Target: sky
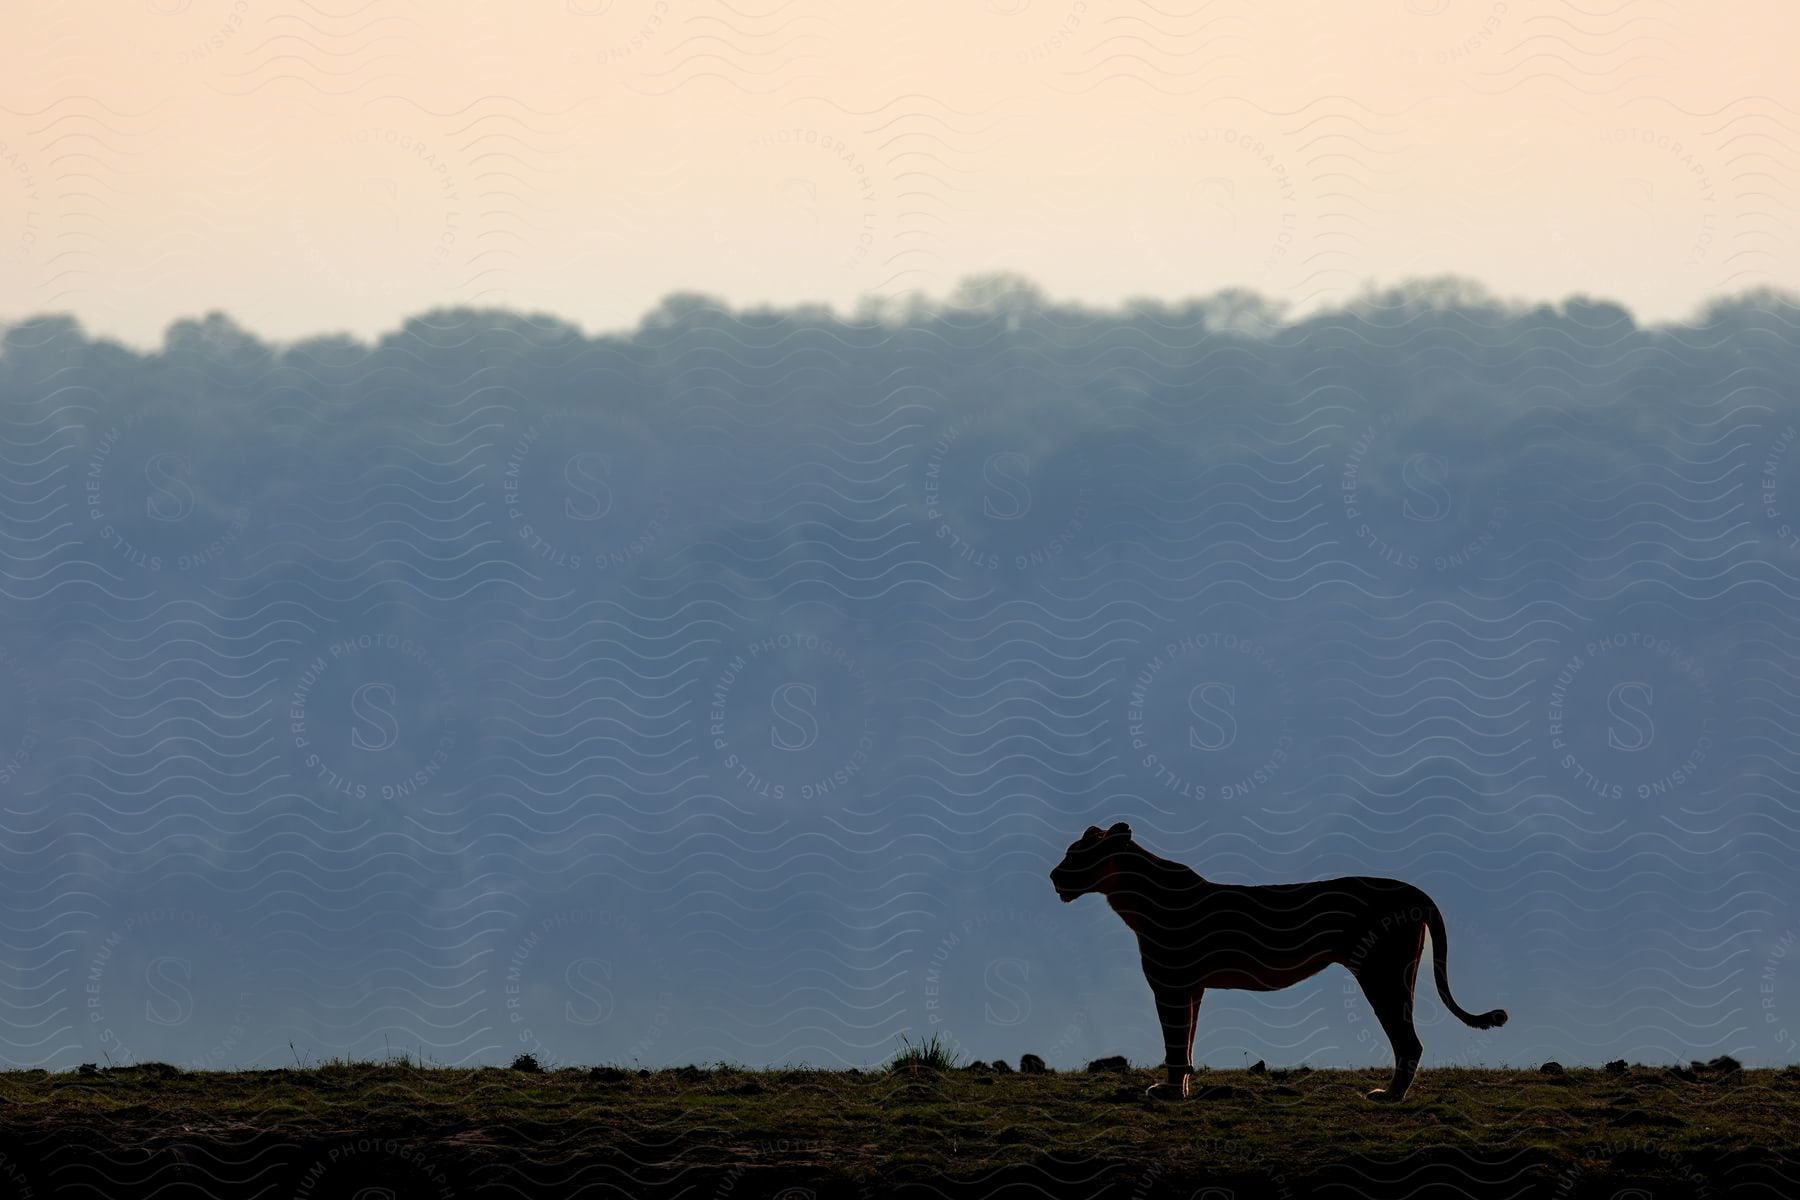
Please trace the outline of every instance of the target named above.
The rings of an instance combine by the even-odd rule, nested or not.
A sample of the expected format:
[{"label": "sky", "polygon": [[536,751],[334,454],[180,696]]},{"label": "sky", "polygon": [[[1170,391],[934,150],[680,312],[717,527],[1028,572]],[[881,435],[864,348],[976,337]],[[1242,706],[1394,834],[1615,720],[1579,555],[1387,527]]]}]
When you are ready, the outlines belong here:
[{"label": "sky", "polygon": [[327,0],[14,0],[0,62],[0,319],[69,311],[97,332],[152,346],[171,319],[221,309],[271,339],[342,330],[370,336],[430,307],[466,302],[548,311],[590,330],[629,328],[671,290],[696,290],[734,302],[853,304],[859,296],[945,295],[966,274],[1007,268],[1031,276],[1053,296],[1094,303],[1252,287],[1304,311],[1409,277],[1459,273],[1522,299],[1604,294],[1649,321],[1687,317],[1702,297],[1747,286],[1800,283],[1793,233],[1800,102],[1786,56],[1800,34],[1800,13],[1776,0],[1736,3],[1379,0],[1366,4],[1017,0],[861,5],[786,0],[724,5],[658,0]]}]

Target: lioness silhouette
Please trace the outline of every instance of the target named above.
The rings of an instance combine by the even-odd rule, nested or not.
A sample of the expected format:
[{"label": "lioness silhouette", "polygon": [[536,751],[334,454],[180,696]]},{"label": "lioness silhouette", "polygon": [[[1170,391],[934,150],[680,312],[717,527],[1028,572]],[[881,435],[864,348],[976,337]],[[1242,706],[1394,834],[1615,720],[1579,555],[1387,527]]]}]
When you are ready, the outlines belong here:
[{"label": "lioness silhouette", "polygon": [[1464,1023],[1481,1030],[1504,1025],[1508,1014],[1499,1008],[1475,1016],[1462,1009],[1449,993],[1447,939],[1440,910],[1423,890],[1398,880],[1375,877],[1348,877],[1304,883],[1251,886],[1211,883],[1186,866],[1155,855],[1134,842],[1128,825],[1122,821],[1105,830],[1090,826],[1049,875],[1064,902],[1098,891],[1136,935],[1164,1037],[1167,1080],[1147,1089],[1152,1097],[1168,1099],[1188,1096],[1193,1041],[1202,995],[1208,987],[1266,991],[1291,986],[1338,962],[1355,976],[1392,1045],[1396,1065],[1389,1085],[1366,1093],[1371,1100],[1399,1102],[1414,1080],[1422,1047],[1413,1025],[1414,982],[1427,930],[1433,939],[1436,987],[1446,1007]]}]

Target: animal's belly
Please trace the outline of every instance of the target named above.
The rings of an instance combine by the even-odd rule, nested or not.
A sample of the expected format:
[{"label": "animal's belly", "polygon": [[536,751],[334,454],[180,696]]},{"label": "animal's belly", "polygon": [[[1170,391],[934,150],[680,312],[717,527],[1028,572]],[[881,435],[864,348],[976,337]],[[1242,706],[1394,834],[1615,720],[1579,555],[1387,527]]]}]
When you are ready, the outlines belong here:
[{"label": "animal's belly", "polygon": [[1298,983],[1312,976],[1329,964],[1330,959],[1321,958],[1291,963],[1267,964],[1237,968],[1224,967],[1205,969],[1200,972],[1198,982],[1201,987],[1264,991],[1284,988]]},{"label": "animal's belly", "polygon": [[1197,949],[1186,965],[1188,978],[1197,986],[1265,991],[1291,986],[1314,975],[1339,958],[1329,944],[1322,941],[1283,945],[1256,944],[1235,940]]}]

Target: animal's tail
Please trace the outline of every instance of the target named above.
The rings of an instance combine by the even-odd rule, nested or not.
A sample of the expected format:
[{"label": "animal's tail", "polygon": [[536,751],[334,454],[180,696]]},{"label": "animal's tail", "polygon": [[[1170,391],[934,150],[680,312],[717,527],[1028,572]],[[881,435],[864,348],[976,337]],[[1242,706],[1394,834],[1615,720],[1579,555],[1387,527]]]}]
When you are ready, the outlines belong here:
[{"label": "animal's tail", "polygon": [[1434,971],[1437,990],[1446,1007],[1462,1022],[1477,1029],[1486,1029],[1504,1026],[1509,1016],[1504,1010],[1497,1008],[1481,1014],[1471,1014],[1460,1007],[1451,995],[1448,979],[1448,942],[1442,915],[1435,903],[1428,903],[1426,920],[1433,945]]}]

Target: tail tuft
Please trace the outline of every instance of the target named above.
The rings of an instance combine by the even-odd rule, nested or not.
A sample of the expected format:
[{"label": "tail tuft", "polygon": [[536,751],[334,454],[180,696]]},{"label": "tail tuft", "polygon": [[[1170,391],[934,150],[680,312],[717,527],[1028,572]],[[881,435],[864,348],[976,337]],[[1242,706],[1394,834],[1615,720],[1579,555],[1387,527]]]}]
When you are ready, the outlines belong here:
[{"label": "tail tuft", "polygon": [[1473,1027],[1484,1030],[1504,1026],[1509,1018],[1506,1011],[1502,1009],[1494,1009],[1474,1017],[1472,1023]]}]

